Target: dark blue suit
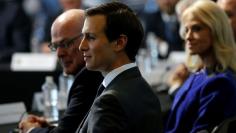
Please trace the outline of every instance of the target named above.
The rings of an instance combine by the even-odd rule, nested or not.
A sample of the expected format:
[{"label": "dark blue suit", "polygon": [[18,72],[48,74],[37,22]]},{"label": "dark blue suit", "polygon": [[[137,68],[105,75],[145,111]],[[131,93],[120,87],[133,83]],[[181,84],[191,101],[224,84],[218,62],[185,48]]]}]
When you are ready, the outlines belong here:
[{"label": "dark blue suit", "polygon": [[227,70],[228,71],[222,73],[214,74],[209,75],[206,70],[202,70],[202,71],[192,74],[176,94],[172,107],[170,112],[168,121],[166,127],[166,133],[195,133],[201,130],[206,130],[210,131],[217,125],[225,119],[234,116],[236,113],[236,82],[231,71]]}]

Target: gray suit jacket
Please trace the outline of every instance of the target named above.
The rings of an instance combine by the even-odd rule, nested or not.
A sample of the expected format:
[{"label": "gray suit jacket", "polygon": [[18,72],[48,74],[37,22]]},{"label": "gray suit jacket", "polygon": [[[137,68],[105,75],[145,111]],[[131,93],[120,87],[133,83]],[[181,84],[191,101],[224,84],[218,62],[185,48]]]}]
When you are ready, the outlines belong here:
[{"label": "gray suit jacket", "polygon": [[126,70],[118,75],[105,89],[100,96],[96,98],[87,116],[84,121],[77,130],[78,133],[158,133],[162,132],[161,112],[159,100],[153,92],[148,84],[143,78],[140,73],[137,67]]}]

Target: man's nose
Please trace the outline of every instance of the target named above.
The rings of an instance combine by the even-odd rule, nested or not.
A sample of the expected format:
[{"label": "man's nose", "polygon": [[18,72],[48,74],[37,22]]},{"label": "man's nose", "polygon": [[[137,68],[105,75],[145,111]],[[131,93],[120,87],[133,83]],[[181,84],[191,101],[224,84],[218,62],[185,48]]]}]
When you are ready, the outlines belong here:
[{"label": "man's nose", "polygon": [[83,37],[80,44],[78,48],[80,51],[85,51],[87,48],[87,42],[85,38]]}]

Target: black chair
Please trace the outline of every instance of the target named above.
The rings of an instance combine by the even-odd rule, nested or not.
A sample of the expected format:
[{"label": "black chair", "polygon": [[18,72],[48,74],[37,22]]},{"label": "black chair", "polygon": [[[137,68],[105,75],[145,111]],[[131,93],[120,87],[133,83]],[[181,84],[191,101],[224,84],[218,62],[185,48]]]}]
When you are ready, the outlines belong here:
[{"label": "black chair", "polygon": [[217,126],[215,127],[211,133],[236,133],[236,116],[229,118],[225,120]]}]

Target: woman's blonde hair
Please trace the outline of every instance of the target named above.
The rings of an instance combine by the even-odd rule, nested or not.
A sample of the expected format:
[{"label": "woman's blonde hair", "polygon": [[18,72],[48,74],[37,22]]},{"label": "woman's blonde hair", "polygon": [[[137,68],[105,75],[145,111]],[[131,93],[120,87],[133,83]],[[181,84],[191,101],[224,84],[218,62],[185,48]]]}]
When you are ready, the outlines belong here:
[{"label": "woman's blonde hair", "polygon": [[[215,69],[216,71],[221,72],[229,68],[236,72],[236,46],[233,34],[232,28],[228,21],[228,18],[225,12],[221,9],[218,6],[215,2],[208,0],[198,0],[185,10],[182,16],[181,21],[184,23],[187,18],[192,17],[196,18],[206,25],[210,30],[212,35],[213,41],[213,50],[217,63],[218,63]],[[192,56],[193,55],[188,54],[187,62],[186,63],[189,68],[193,70],[198,70],[199,68],[203,66],[201,59],[197,56],[196,55]],[[183,38],[184,37],[184,33],[182,32],[181,34]]]}]

